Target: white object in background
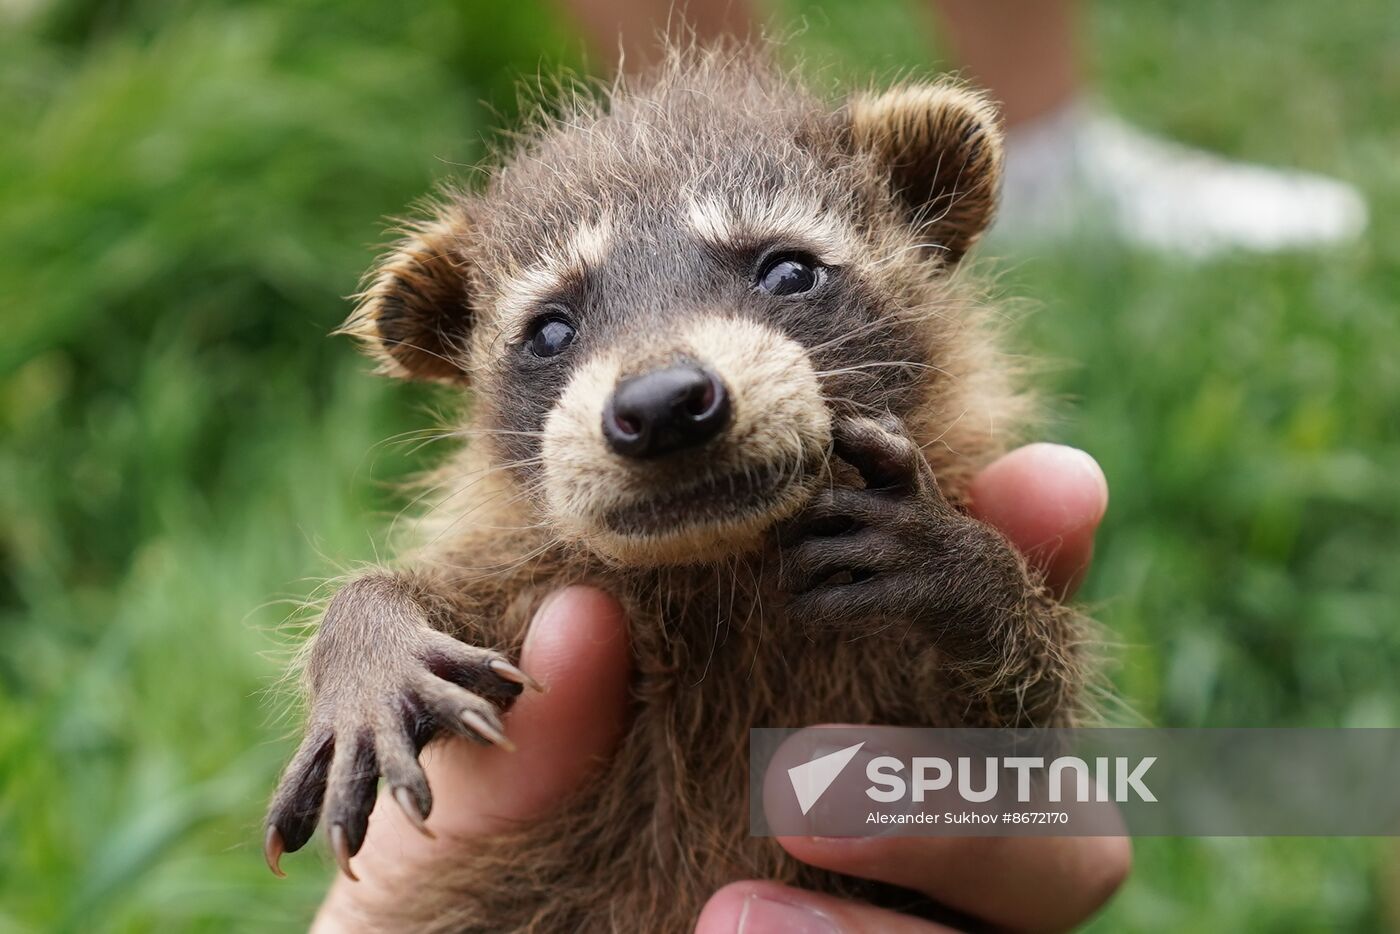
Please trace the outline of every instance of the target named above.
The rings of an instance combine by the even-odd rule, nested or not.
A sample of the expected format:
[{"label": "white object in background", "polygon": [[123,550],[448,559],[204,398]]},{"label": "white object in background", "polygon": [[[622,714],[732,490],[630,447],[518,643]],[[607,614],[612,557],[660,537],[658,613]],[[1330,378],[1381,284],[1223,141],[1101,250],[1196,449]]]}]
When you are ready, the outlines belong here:
[{"label": "white object in background", "polygon": [[1079,102],[1007,132],[1003,203],[995,230],[1000,239],[1042,239],[1096,228],[1145,247],[1199,258],[1233,250],[1268,252],[1324,246],[1354,240],[1367,226],[1367,208],[1360,194],[1350,185],[1314,174],[1235,162],[1147,134],[1098,109]]}]

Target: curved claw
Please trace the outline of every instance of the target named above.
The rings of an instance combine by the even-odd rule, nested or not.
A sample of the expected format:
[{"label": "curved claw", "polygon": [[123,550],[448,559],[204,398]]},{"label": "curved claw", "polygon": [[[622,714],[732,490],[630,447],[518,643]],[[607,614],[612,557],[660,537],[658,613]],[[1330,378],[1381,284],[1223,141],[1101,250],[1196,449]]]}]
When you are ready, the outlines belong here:
[{"label": "curved claw", "polygon": [[518,684],[528,687],[537,692],[543,693],[547,690],[542,684],[511,663],[501,659],[494,659],[489,664],[490,669],[503,679]]},{"label": "curved claw", "polygon": [[409,788],[400,786],[394,789],[393,796],[408,820],[417,830],[429,839],[436,839],[436,835],[426,826],[425,817],[420,811],[412,792]]},{"label": "curved claw", "polygon": [[516,747],[504,734],[498,726],[490,722],[481,714],[473,710],[464,710],[459,714],[461,721],[484,739],[508,751],[515,751]]},{"label": "curved claw", "polygon": [[350,863],[351,856],[348,836],[344,825],[337,823],[331,826],[329,830],[329,839],[332,852],[341,871],[352,881],[360,881],[351,868]]},{"label": "curved claw", "polygon": [[286,878],[286,873],[280,869],[280,860],[285,851],[285,845],[281,834],[276,826],[270,825],[267,829],[264,842],[264,854],[267,865],[274,875],[280,878]]}]

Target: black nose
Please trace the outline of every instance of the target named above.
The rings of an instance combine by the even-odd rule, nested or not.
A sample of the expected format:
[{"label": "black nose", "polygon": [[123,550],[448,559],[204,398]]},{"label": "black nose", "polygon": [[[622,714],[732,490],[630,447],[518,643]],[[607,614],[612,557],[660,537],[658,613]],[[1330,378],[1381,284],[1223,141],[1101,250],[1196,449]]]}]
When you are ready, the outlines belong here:
[{"label": "black nose", "polygon": [[608,445],[617,454],[634,458],[651,458],[699,445],[719,434],[728,424],[732,407],[725,386],[715,375],[693,364],[677,364],[624,379],[615,388],[604,409],[602,430]]}]

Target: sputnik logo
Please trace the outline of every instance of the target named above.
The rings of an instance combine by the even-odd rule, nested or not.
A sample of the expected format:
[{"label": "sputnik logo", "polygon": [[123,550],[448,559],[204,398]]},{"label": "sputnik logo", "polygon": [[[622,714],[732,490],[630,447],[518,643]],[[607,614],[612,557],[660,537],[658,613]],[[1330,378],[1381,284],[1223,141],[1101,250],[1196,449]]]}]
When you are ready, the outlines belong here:
[{"label": "sputnik logo", "polygon": [[864,744],[862,742],[828,754],[823,755],[804,764],[788,769],[788,774],[802,813],[805,816],[841,773]]}]

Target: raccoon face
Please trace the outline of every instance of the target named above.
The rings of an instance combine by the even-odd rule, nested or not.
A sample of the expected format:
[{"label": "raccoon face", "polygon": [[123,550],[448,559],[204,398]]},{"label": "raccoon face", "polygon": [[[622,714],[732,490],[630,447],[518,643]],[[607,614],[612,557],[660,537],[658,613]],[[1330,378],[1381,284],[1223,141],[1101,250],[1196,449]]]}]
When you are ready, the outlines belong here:
[{"label": "raccoon face", "polygon": [[395,374],[474,386],[476,418],[502,464],[511,464],[541,523],[615,562],[646,565],[712,560],[753,547],[773,524],[796,513],[826,476],[833,418],[874,409],[902,413],[917,403],[938,350],[925,325],[931,293],[989,222],[999,176],[1000,142],[993,113],[980,97],[947,85],[911,85],[829,107],[754,64],[705,57],[667,71],[642,89],[617,91],[607,106],[550,124],[476,196],[453,196],[382,260],[348,325]]}]

